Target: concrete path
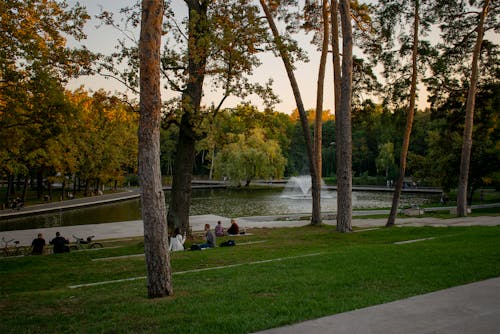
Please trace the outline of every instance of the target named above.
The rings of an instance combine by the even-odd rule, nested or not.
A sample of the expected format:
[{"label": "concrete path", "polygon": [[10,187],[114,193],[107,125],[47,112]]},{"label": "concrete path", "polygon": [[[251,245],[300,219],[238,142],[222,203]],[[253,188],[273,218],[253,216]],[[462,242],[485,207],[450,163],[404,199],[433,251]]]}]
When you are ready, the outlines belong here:
[{"label": "concrete path", "polygon": [[[68,226],[9,231],[4,231],[0,232],[0,241],[3,237],[7,240],[15,239],[20,241],[20,245],[30,245],[32,240],[41,232],[46,240],[52,239],[57,231],[67,238],[74,242],[72,235],[85,238],[90,235],[94,235],[96,240],[122,238],[144,236],[143,225],[141,220],[134,220],[134,221]],[[489,226],[493,226],[500,225],[500,216],[482,216],[480,217],[467,217],[447,219],[432,218],[428,217],[424,218],[405,218],[396,220],[397,226],[470,226],[474,225]],[[293,227],[304,226],[310,223],[308,220],[295,219],[289,220],[277,220],[284,218],[273,216],[257,216],[255,217],[245,217],[237,218],[240,228],[262,228],[285,227]],[[205,223],[210,224],[213,228],[219,219],[227,229],[230,225],[230,218],[214,215],[190,216],[190,224],[193,231],[196,232],[203,231]],[[386,219],[353,219],[353,226],[363,228],[383,227],[386,223]],[[322,223],[330,225],[335,225],[337,221],[325,219]]]},{"label": "concrete path", "polygon": [[323,334],[327,333],[338,334],[425,334],[429,333],[452,334],[500,334],[500,277],[499,277],[405,299],[389,303],[325,317],[279,328],[259,332],[259,334]]},{"label": "concrete path", "polygon": [[[4,237],[7,241],[12,239],[20,241],[20,246],[31,245],[32,240],[36,237],[38,233],[42,233],[46,241],[50,240],[55,237],[55,232],[59,232],[65,237],[74,242],[73,235],[82,238],[89,236],[94,235],[96,240],[112,239],[134,237],[139,237],[144,235],[143,224],[142,220],[129,221],[109,223],[66,226],[33,229],[9,231],[4,231],[0,232],[0,241]],[[230,219],[214,215],[205,215],[201,216],[194,216],[190,217],[190,221],[193,231],[203,231],[205,222],[214,226],[218,220],[225,222]],[[229,226],[229,222],[224,224]]]},{"label": "concrete path", "polygon": [[63,210],[68,210],[101,204],[112,203],[114,202],[128,200],[140,197],[140,193],[138,189],[130,189],[125,191],[97,196],[92,196],[62,201],[57,201],[46,203],[31,205],[24,207],[20,210],[14,210],[8,209],[4,210],[0,210],[0,220],[14,218],[36,214],[41,214],[51,212],[55,212]]}]

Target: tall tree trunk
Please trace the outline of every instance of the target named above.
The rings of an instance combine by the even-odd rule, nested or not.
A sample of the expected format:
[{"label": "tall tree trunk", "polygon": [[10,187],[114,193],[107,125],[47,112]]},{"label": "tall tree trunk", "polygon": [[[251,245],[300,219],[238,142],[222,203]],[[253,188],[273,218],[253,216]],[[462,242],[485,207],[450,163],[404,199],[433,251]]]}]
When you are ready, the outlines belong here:
[{"label": "tall tree trunk", "polygon": [[342,232],[347,232],[352,231],[352,146],[351,123],[352,78],[352,70],[353,66],[352,57],[352,31],[350,9],[350,4],[349,0],[340,0],[340,9],[343,41],[342,54],[342,66],[341,95],[339,113],[336,118],[338,132],[337,135],[337,231]]},{"label": "tall tree trunk", "polygon": [[17,175],[16,187],[16,191],[20,191],[21,189],[21,175],[19,175],[21,174]]},{"label": "tall tree trunk", "polygon": [[62,202],[65,198],[65,191],[66,183],[66,179],[63,175],[64,178],[62,182],[61,191],[61,195],[60,197]]},{"label": "tall tree trunk", "polygon": [[215,159],[215,145],[213,145],[213,147],[211,151],[211,159],[209,175],[209,180],[212,180],[213,178],[214,163]]},{"label": "tall tree trunk", "polygon": [[84,196],[87,197],[89,193],[90,181],[87,177],[87,179],[85,181]]},{"label": "tall tree trunk", "polygon": [[[336,174],[339,175],[339,164],[341,157],[340,145],[338,138],[338,134],[342,132],[340,127],[341,123],[338,121],[341,116],[340,106],[341,104],[341,82],[342,78],[341,71],[341,60],[339,48],[339,24],[338,20],[339,10],[338,0],[332,0],[330,9],[331,13],[332,35],[332,41],[331,39],[333,58],[332,57],[333,65],[334,81],[335,113],[335,124],[337,136],[336,149],[336,159],[337,163],[336,168]],[[339,224],[340,220],[337,219],[337,230],[341,230],[341,226]]]},{"label": "tall tree trunk", "polygon": [[7,192],[6,190],[4,201],[6,209],[7,208],[9,208],[9,197],[11,194],[11,188],[13,185],[11,181],[12,177],[11,174],[8,174],[7,177]]},{"label": "tall tree trunk", "polygon": [[320,186],[318,182],[317,171],[316,165],[314,161],[313,146],[309,129],[307,114],[305,110],[297,82],[293,72],[293,68],[286,49],[282,43],[280,34],[275,24],[273,16],[264,0],[259,0],[271,29],[276,47],[277,47],[286,70],[292,89],[299,114],[304,137],[306,145],[306,149],[309,161],[309,166],[311,178],[312,208],[312,212],[311,225],[317,225],[321,224],[320,191]]},{"label": "tall tree trunk", "polygon": [[461,157],[460,171],[457,195],[457,216],[466,216],[467,212],[467,196],[468,178],[470,163],[470,159],[472,144],[472,140],[473,122],[476,90],[478,75],[478,62],[480,54],[484,31],[484,22],[488,12],[489,4],[490,0],[485,0],[477,29],[477,38],[473,54],[473,57],[471,67],[471,75],[467,98],[466,109],[466,114]]},{"label": "tall tree trunk", "polygon": [[47,179],[47,183],[48,195],[49,201],[52,201],[53,196],[52,195],[52,182],[48,180]]},{"label": "tall tree trunk", "polygon": [[142,214],[144,225],[144,245],[147,271],[148,293],[149,298],[162,297],[173,294],[172,278],[171,271],[166,216],[166,205],[161,183],[160,154],[161,93],[160,88],[160,51],[162,31],[163,5],[163,0],[143,0],[140,39],[139,45],[140,59],[140,111],[138,160],[139,164],[139,178],[141,186]]},{"label": "tall tree trunk", "polygon": [[172,231],[179,227],[181,231],[185,232],[189,231],[189,215],[192,191],[192,178],[195,155],[195,139],[188,132],[191,127],[190,122],[190,113],[186,112],[182,115],[181,122],[181,127],[178,136],[177,148],[174,163],[174,167],[172,173],[172,178],[171,199],[167,218],[169,229]]},{"label": "tall tree trunk", "polygon": [[324,88],[324,84],[329,38],[329,23],[328,4],[328,0],[323,0],[322,3],[323,36],[321,55],[318,73],[317,88],[316,111],[315,127],[314,150],[316,156],[317,174],[320,182],[322,177],[322,122],[323,106]]},{"label": "tall tree trunk", "polygon": [[37,169],[37,199],[41,199],[43,195],[43,190],[44,186],[43,185],[43,167],[41,167]]},{"label": "tall tree trunk", "polygon": [[329,30],[328,0],[323,0],[322,3],[323,36],[322,48],[318,73],[317,86],[316,112],[315,121],[314,144],[314,151],[317,175],[318,191],[318,204],[321,211],[321,191],[322,169],[322,122],[323,106],[324,84],[327,55],[328,53]]},{"label": "tall tree trunk", "polygon": [[335,111],[335,115],[338,116],[340,112],[341,88],[341,74],[340,57],[339,44],[338,15],[339,11],[338,4],[338,0],[332,0],[330,11],[331,11],[332,39],[332,47],[333,57],[332,59],[333,63],[334,83]]},{"label": "tall tree trunk", "polygon": [[183,231],[189,231],[189,216],[192,188],[192,178],[195,155],[195,144],[197,139],[195,119],[199,116],[205,70],[208,53],[208,46],[206,40],[208,25],[207,13],[209,1],[185,0],[188,6],[189,16],[188,72],[189,76],[185,90],[182,95],[182,112],[174,164],[171,194],[171,198],[168,215],[168,225],[171,230],[178,227]]},{"label": "tall tree trunk", "polygon": [[23,190],[22,192],[22,196],[21,198],[24,204],[26,202],[27,192],[29,181],[29,175],[27,175],[24,180]]},{"label": "tall tree trunk", "polygon": [[418,36],[419,32],[419,0],[414,0],[414,17],[413,36],[412,59],[412,78],[410,90],[410,98],[405,131],[403,144],[400,157],[400,165],[399,176],[396,183],[391,209],[386,226],[389,227],[394,226],[402,188],[406,170],[406,162],[413,122],[416,96],[417,80],[418,71],[417,64],[418,46],[419,40]]}]

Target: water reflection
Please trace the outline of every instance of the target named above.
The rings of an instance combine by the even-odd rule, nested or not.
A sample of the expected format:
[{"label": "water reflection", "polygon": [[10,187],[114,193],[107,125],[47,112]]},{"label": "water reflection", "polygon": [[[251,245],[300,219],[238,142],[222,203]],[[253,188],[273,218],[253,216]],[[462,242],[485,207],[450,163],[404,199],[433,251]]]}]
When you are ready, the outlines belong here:
[{"label": "water reflection", "polygon": [[[283,189],[273,189],[199,189],[193,190],[191,210],[190,215],[213,214],[228,217],[235,217],[265,215],[274,215],[296,213],[310,213],[312,209],[310,198],[287,198],[282,196]],[[141,209],[139,199],[126,201],[47,214],[29,217],[18,218],[0,222],[0,231],[75,225],[90,224],[137,220],[141,219]],[[392,199],[392,193],[386,192],[353,192],[353,209],[374,208],[385,208],[390,207]],[[436,195],[403,193],[401,199],[401,205],[405,206],[414,204],[421,205],[432,200],[437,200]],[[331,198],[323,198],[321,204],[323,212],[336,211],[336,194]],[[170,193],[166,192],[166,200],[168,205]]]}]

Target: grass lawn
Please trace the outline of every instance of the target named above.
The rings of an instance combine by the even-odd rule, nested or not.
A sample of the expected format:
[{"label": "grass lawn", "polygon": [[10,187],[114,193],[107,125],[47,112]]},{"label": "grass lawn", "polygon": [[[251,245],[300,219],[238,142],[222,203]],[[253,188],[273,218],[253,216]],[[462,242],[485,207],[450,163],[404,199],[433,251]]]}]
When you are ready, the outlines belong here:
[{"label": "grass lawn", "polygon": [[[236,238],[237,246],[203,251],[189,251],[172,254],[172,261],[175,296],[159,299],[147,299],[144,256],[123,256],[143,253],[142,239],[118,241],[106,244],[104,249],[43,256],[32,256],[16,258],[0,258],[0,333],[247,333],[338,313],[494,277],[500,276],[500,227],[399,227],[346,234],[337,234],[331,226],[271,229],[252,229],[253,235]],[[137,277],[140,279],[100,285],[72,288],[68,286]],[[394,242],[430,238],[419,242],[400,244]]]}]

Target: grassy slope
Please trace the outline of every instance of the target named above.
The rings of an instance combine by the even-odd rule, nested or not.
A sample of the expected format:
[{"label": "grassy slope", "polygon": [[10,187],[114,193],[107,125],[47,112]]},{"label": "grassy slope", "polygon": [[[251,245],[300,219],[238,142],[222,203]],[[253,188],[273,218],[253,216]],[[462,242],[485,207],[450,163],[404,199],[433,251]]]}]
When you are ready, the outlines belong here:
[{"label": "grassy slope", "polygon": [[[151,300],[146,298],[145,279],[69,290],[68,285],[145,276],[144,257],[135,257],[105,261],[91,261],[95,258],[142,253],[140,240],[119,244],[124,247],[49,256],[0,259],[1,298],[0,305],[0,333],[56,332],[103,333],[246,333],[386,302],[500,275],[500,227],[394,228],[339,235],[332,227],[304,227],[280,229],[260,229],[252,231],[255,235],[237,238],[237,243],[266,240],[261,243],[205,251],[174,253],[172,257],[175,297]],[[183,271],[236,264],[244,265],[201,272],[177,273]],[[396,246],[395,241],[429,238],[435,239]],[[283,260],[248,264],[253,262],[280,258]]]}]

